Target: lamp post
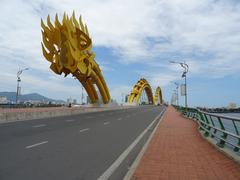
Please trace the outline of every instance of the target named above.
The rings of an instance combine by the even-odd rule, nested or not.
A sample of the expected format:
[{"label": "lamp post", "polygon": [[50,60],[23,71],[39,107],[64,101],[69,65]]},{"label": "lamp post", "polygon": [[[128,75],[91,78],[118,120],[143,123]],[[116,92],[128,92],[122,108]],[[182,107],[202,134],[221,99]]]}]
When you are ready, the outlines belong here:
[{"label": "lamp post", "polygon": [[171,102],[172,103],[170,104],[177,105],[177,104],[176,100],[177,102],[176,94],[176,90],[174,88],[172,95]]},{"label": "lamp post", "polygon": [[179,83],[175,82],[174,83],[176,86],[176,96],[177,106],[179,106],[179,94],[178,96]]},{"label": "lamp post", "polygon": [[124,93],[121,93],[122,99],[122,106],[124,103]]},{"label": "lamp post", "polygon": [[84,92],[83,86],[82,84],[82,92],[81,101],[83,106],[84,104],[84,93],[83,90]]},{"label": "lamp post", "polygon": [[177,90],[175,89],[173,90],[174,100],[174,104],[177,105],[178,101],[178,100],[177,97],[178,99],[177,94]]},{"label": "lamp post", "polygon": [[181,66],[184,70],[182,76],[182,78],[185,78],[185,107],[188,107],[187,100],[187,78],[186,74],[187,74],[189,68],[188,64],[187,64],[184,62],[183,62],[169,61],[171,62],[169,63],[180,64]]},{"label": "lamp post", "polygon": [[21,75],[23,71],[29,70],[29,68],[20,69],[20,67],[17,73],[17,84],[16,99],[16,104],[18,104],[18,99],[20,92],[20,84],[21,80],[20,75]]}]

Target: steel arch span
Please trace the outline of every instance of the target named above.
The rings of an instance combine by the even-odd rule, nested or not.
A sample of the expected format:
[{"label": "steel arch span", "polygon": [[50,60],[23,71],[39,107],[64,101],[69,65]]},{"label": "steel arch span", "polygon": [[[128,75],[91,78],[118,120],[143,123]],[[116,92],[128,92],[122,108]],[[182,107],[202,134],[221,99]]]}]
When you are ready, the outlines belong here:
[{"label": "steel arch span", "polygon": [[128,98],[128,103],[135,103],[139,104],[140,97],[143,91],[145,90],[146,92],[149,103],[152,104],[154,103],[154,100],[151,87],[146,79],[142,78],[142,80],[141,78],[133,88]]},{"label": "steel arch span", "polygon": [[61,75],[63,72],[65,75],[65,77],[69,74],[78,79],[85,89],[92,103],[96,103],[99,99],[97,91],[94,85],[96,85],[105,104],[109,102],[110,98],[109,91],[100,69],[99,66],[95,60],[95,55],[92,50],[92,41],[89,35],[87,26],[83,24],[81,17],[80,17],[78,22],[75,17],[75,13],[73,12],[72,16],[68,17],[65,12],[62,20],[62,24],[58,19],[58,15],[56,13],[54,25],[50,22],[50,18],[48,15],[47,21],[47,25],[44,24],[43,20],[41,20],[42,34],[42,51],[44,56],[51,64],[50,69],[57,74]]},{"label": "steel arch span", "polygon": [[158,100],[160,100],[160,104],[163,104],[163,100],[161,88],[158,86],[155,92],[154,99],[154,104],[157,105],[158,105]]}]

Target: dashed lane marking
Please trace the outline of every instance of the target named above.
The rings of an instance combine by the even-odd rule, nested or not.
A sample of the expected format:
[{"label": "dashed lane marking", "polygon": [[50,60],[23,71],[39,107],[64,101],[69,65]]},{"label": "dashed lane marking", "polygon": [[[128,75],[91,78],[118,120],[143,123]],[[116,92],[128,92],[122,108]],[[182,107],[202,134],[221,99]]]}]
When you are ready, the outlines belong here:
[{"label": "dashed lane marking", "polygon": [[84,128],[86,129],[82,129],[79,131],[80,133],[91,130],[88,128]]},{"label": "dashed lane marking", "polygon": [[67,119],[66,122],[72,122],[76,120],[73,119]]},{"label": "dashed lane marking", "polygon": [[45,124],[40,124],[32,126],[33,128],[37,128],[44,127],[47,125]]},{"label": "dashed lane marking", "polygon": [[27,149],[28,149],[38,146],[48,143],[48,141],[44,141],[42,142],[41,142],[31,145],[24,147]]}]

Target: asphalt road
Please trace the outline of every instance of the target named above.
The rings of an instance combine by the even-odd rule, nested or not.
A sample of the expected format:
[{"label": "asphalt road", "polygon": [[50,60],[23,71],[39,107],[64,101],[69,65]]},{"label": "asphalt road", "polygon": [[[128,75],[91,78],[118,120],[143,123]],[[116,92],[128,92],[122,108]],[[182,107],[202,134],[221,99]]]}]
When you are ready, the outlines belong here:
[{"label": "asphalt road", "polygon": [[90,113],[69,116],[27,121],[17,122],[5,124],[0,124],[0,180],[68,180],[85,179],[87,180],[96,179],[104,173],[130,144],[135,140],[160,113],[164,107],[156,106],[143,106],[136,108]]}]

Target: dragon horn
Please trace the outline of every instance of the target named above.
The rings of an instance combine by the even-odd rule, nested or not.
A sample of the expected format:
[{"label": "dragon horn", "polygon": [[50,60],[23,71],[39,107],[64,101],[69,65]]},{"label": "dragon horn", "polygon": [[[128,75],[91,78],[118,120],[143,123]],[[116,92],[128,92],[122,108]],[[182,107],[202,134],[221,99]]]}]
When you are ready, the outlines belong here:
[{"label": "dragon horn", "polygon": [[81,29],[85,34],[85,29],[82,21],[82,17],[81,15],[79,19]]},{"label": "dragon horn", "polygon": [[47,23],[50,29],[53,30],[54,30],[54,26],[52,24],[50,20],[50,16],[48,15],[47,19]]},{"label": "dragon horn", "polygon": [[85,26],[85,31],[88,36],[89,36],[89,34],[88,29],[86,23]]},{"label": "dragon horn", "polygon": [[78,22],[75,17],[75,12],[73,10],[72,20],[75,26],[80,29],[79,23]]},{"label": "dragon horn", "polygon": [[58,15],[56,13],[55,18],[55,26],[59,28],[61,27],[61,24],[58,19]]}]

